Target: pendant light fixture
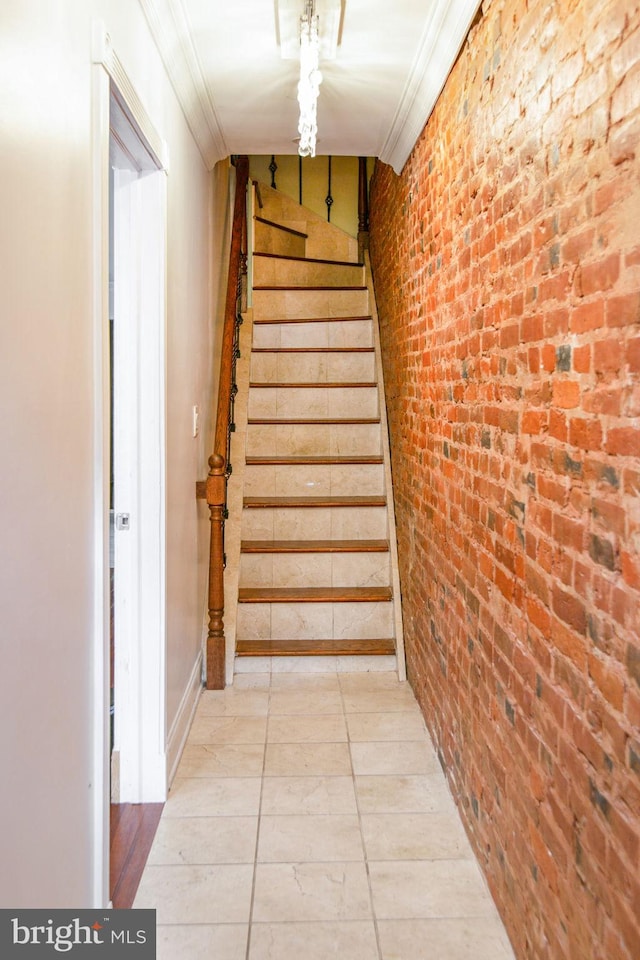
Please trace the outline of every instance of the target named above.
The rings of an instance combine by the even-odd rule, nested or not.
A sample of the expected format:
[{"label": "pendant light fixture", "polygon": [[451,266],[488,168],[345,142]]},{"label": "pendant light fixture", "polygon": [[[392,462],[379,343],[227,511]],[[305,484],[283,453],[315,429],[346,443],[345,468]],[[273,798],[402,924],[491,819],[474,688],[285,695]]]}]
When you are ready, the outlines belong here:
[{"label": "pendant light fixture", "polygon": [[316,13],[315,0],[306,0],[304,12],[300,21],[300,77],[298,87],[298,99],[300,110],[298,130],[300,136],[298,153],[302,157],[315,157],[317,130],[317,102],[322,76],[319,67],[320,42],[319,37],[319,19]]}]

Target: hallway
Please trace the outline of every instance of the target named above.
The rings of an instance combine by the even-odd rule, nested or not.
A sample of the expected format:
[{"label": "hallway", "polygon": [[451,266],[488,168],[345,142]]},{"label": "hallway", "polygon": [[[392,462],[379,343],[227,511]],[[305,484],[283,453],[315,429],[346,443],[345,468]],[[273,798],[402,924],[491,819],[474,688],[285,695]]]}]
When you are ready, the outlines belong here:
[{"label": "hallway", "polygon": [[325,960],[333,956],[346,960],[507,960],[514,955],[461,825],[410,686],[383,671],[368,673],[241,673],[227,690],[203,693],[176,778],[167,801],[134,906],[157,908],[159,960],[215,958],[219,960]]}]

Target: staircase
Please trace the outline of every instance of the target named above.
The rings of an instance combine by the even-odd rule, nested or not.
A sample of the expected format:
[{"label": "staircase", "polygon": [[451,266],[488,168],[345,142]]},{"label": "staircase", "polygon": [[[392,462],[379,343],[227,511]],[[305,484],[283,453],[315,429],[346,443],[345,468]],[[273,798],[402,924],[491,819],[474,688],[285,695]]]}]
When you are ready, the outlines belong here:
[{"label": "staircase", "polygon": [[261,206],[254,220],[253,284],[253,323],[246,430],[246,462],[244,466],[236,643],[236,657],[280,657],[321,656],[396,657],[401,675],[404,669],[393,516],[389,499],[390,477],[377,333],[372,314],[372,291],[367,285],[364,266],[357,262],[357,241],[273,189],[259,185]]}]

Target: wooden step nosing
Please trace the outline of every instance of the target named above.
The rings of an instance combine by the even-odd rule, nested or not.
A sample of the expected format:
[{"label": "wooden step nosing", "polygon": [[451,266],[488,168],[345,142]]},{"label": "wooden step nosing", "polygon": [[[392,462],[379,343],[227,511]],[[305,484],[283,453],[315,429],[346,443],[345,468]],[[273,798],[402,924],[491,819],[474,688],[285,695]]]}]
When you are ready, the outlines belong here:
[{"label": "wooden step nosing", "polygon": [[256,347],[252,347],[251,353],[262,354],[346,354],[350,355],[355,354],[373,354],[376,349],[372,346],[367,347]]},{"label": "wooden step nosing", "polygon": [[305,509],[322,508],[328,509],[335,508],[386,508],[387,504],[386,496],[380,495],[372,495],[359,497],[344,496],[326,497],[245,497],[243,501],[243,507],[247,509],[294,509],[301,508]]},{"label": "wooden step nosing", "polygon": [[259,216],[254,216],[255,221],[303,239],[308,239],[308,234],[283,225]]},{"label": "wooden step nosing", "polygon": [[365,553],[388,553],[390,549],[389,541],[382,539],[366,540],[241,540],[241,552],[247,554],[279,554],[302,553],[306,554],[321,553],[352,553],[356,554]]},{"label": "wooden step nosing", "polygon": [[261,466],[266,465],[285,466],[313,466],[326,465],[331,466],[366,465],[381,466],[384,462],[382,455],[357,455],[345,456],[328,454],[315,456],[282,454],[284,455],[263,455],[247,456],[245,461],[247,466]]},{"label": "wooden step nosing", "polygon": [[332,291],[336,292],[361,291],[366,291],[367,287],[363,285],[287,285],[279,285],[253,285],[253,292],[289,291],[296,292],[313,292]]},{"label": "wooden step nosing", "polygon": [[382,422],[380,417],[373,418],[318,418],[308,419],[304,418],[300,419],[282,418],[249,418],[247,422],[250,425],[282,425],[286,426],[295,425],[326,425],[341,426],[364,425],[378,425]]},{"label": "wooden step nosing", "polygon": [[387,656],[396,654],[395,641],[391,638],[369,639],[345,638],[341,639],[313,640],[249,640],[237,639],[236,655],[241,657],[260,656],[333,656],[339,655],[356,656]]},{"label": "wooden step nosing", "polygon": [[303,318],[304,317],[288,318],[256,318],[253,322],[253,326],[284,324],[321,323],[334,322],[340,322],[371,321],[372,315],[354,315],[348,316],[328,317],[324,316]]},{"label": "wooden step nosing", "polygon": [[395,655],[396,651],[394,640],[386,637],[379,640],[343,640],[339,641],[329,640],[306,641],[272,640],[255,641],[251,640],[237,640],[236,655],[241,657],[262,656],[332,656],[340,655],[355,656],[365,655],[374,656]]},{"label": "wooden step nosing", "polygon": [[269,252],[254,251],[253,258],[260,257],[266,259],[291,261],[314,265],[323,265],[339,267],[349,267],[362,269],[365,264],[358,262],[334,260],[322,258],[314,258],[285,254],[281,254]]},{"label": "wooden step nosing", "polygon": [[341,388],[377,388],[378,384],[374,381],[332,381],[296,382],[276,381],[272,382],[266,381],[251,381],[248,387],[257,389],[270,388],[317,389],[322,388],[332,389]]},{"label": "wooden step nosing", "polygon": [[391,587],[297,587],[263,587],[255,588],[241,587],[238,591],[238,603],[245,603],[358,603],[389,603],[393,598]]}]

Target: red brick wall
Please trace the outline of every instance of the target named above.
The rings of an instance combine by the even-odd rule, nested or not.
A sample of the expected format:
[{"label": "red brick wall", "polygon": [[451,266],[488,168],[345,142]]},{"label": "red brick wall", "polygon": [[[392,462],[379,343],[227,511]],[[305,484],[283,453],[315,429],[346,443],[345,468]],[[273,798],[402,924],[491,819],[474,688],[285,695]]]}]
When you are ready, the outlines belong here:
[{"label": "red brick wall", "polygon": [[638,0],[494,0],[473,28],[437,105],[400,178],[379,163],[372,184],[371,252],[378,296],[390,423],[409,672],[475,847],[520,958],[640,958],[640,7]]}]

